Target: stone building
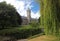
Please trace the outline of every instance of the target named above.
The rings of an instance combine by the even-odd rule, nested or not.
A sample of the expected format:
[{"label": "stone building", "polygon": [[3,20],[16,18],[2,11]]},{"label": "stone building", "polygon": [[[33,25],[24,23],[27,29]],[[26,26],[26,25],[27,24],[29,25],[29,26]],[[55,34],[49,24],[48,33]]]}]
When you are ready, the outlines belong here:
[{"label": "stone building", "polygon": [[22,21],[23,19],[22,25],[28,25],[31,21],[35,21],[38,22],[38,19],[31,18],[31,11],[28,7],[27,12],[27,17],[22,16]]},{"label": "stone building", "polygon": [[28,7],[27,11],[27,15],[28,25],[31,21],[31,11]]}]

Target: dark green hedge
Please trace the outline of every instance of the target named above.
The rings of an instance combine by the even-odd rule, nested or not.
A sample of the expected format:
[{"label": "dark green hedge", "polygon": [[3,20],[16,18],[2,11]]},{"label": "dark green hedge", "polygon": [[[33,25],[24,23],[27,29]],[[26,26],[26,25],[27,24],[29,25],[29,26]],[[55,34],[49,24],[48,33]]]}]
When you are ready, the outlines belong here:
[{"label": "dark green hedge", "polygon": [[22,39],[27,38],[34,35],[38,34],[43,32],[41,28],[17,28],[13,29],[10,29],[0,30],[0,35],[5,36],[9,36],[14,37],[18,39]]}]

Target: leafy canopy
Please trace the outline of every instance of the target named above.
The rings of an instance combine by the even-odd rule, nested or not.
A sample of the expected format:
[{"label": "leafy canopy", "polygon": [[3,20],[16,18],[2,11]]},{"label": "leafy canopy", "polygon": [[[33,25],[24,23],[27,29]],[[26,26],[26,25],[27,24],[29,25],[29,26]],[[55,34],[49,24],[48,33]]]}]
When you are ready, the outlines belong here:
[{"label": "leafy canopy", "polygon": [[17,11],[16,11],[15,7],[11,6],[13,5],[7,4],[5,3],[7,2],[0,2],[0,29],[2,26],[2,28],[6,27],[10,26],[8,27],[15,26],[21,25],[22,21],[21,17]]}]

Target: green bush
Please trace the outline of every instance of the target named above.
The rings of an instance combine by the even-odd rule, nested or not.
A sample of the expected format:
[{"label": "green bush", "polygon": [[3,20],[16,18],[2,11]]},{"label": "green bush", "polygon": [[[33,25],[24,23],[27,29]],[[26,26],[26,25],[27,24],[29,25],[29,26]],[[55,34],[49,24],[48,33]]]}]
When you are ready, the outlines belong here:
[{"label": "green bush", "polygon": [[29,24],[33,27],[39,27],[39,23],[35,21],[33,21]]},{"label": "green bush", "polygon": [[20,28],[16,28],[10,29],[0,30],[0,35],[5,36],[12,36],[18,39],[27,38],[34,35],[41,33],[42,33],[42,32],[41,28],[37,28],[27,27],[24,27]]}]

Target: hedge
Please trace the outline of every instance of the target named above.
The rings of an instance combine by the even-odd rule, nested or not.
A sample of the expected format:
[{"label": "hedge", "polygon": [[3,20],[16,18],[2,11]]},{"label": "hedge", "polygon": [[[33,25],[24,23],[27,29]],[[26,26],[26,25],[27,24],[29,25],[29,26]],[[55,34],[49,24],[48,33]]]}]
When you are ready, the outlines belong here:
[{"label": "hedge", "polygon": [[24,39],[29,37],[43,32],[42,29],[37,27],[38,28],[28,28],[24,27],[26,28],[16,28],[10,29],[0,30],[0,35],[5,36],[16,37],[14,38],[20,39]]}]

